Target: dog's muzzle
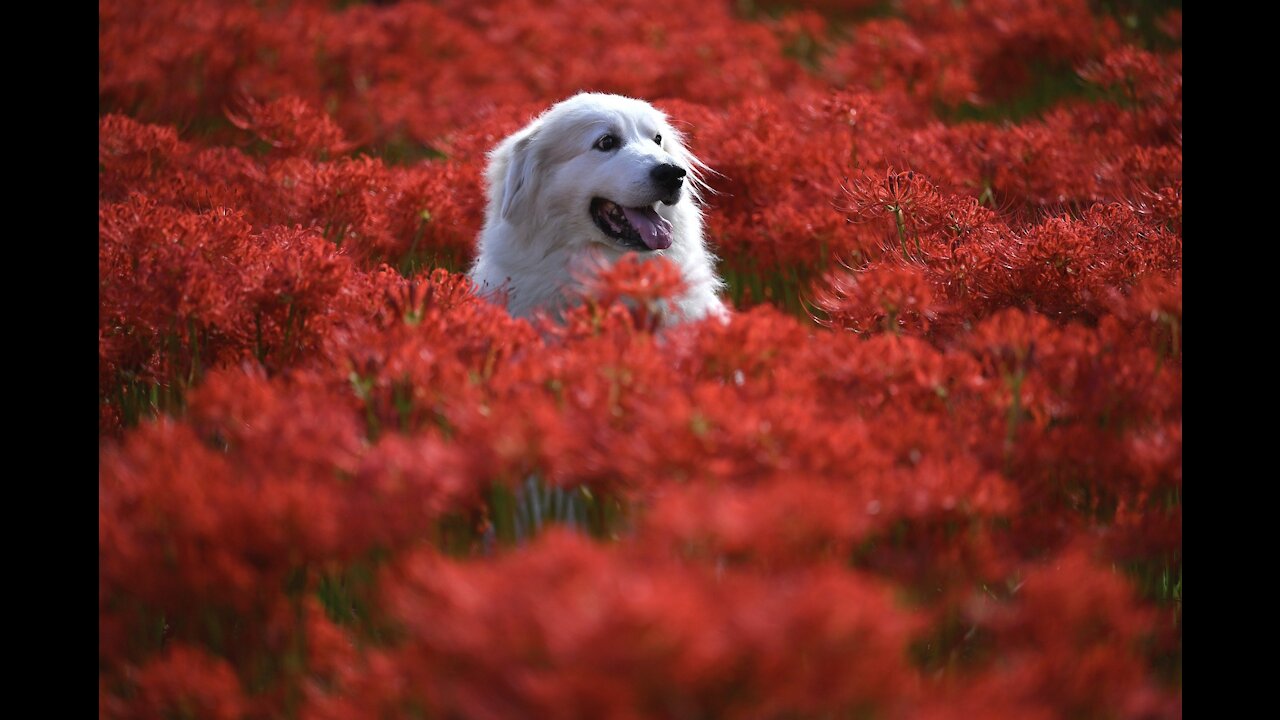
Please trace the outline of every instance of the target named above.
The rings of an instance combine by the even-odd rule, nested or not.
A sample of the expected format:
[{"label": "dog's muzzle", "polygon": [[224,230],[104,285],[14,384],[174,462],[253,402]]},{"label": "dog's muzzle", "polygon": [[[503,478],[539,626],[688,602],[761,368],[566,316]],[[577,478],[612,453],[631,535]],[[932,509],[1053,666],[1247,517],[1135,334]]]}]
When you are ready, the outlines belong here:
[{"label": "dog's muzzle", "polygon": [[664,194],[660,201],[667,205],[671,205],[678,201],[679,197],[687,171],[679,166],[669,163],[665,163],[653,167],[650,172],[651,178]]}]

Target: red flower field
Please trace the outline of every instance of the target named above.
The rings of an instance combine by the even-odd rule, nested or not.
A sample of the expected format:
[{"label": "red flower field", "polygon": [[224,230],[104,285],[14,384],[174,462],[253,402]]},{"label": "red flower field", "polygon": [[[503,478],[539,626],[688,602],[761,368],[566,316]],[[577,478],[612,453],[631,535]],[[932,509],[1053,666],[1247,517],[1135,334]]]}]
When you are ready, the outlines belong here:
[{"label": "red flower field", "polygon": [[[1068,0],[710,1],[447,0],[399,3],[100,0],[99,14],[99,715],[107,718],[1162,718],[1182,715],[1182,3]],[[661,302],[680,279],[664,262],[624,262],[594,281],[562,324],[517,320],[473,294],[464,275],[482,219],[485,152],[539,111],[581,89],[633,95],[665,109],[712,170],[708,230],[735,315],[655,333]]]}]

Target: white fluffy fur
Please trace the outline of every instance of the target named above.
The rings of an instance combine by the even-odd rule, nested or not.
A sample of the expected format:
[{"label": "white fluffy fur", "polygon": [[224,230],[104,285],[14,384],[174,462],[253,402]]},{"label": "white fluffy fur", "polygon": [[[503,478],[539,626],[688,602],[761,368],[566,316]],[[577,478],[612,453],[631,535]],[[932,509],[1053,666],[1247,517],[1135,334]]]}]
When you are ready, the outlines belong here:
[{"label": "white fluffy fur", "polygon": [[[592,198],[601,197],[629,207],[651,205],[674,226],[670,248],[639,253],[642,257],[666,256],[680,267],[688,290],[675,300],[675,316],[670,321],[697,319],[707,315],[725,316],[728,312],[716,293],[723,287],[704,242],[700,201],[702,164],[682,145],[681,137],[660,111],[643,101],[615,95],[581,93],[557,104],[504,140],[492,151],[486,177],[488,201],[485,224],[478,240],[478,256],[470,274],[482,294],[505,298],[510,313],[521,318],[541,309],[555,315],[567,300],[566,289],[596,262],[612,263],[628,252],[596,226],[589,212]],[[649,178],[652,167],[665,163],[677,164],[688,172],[678,201],[670,206],[659,202],[661,192]],[[610,153],[592,148],[604,134],[614,134],[622,144]],[[662,145],[653,142],[656,134],[662,135]]]}]

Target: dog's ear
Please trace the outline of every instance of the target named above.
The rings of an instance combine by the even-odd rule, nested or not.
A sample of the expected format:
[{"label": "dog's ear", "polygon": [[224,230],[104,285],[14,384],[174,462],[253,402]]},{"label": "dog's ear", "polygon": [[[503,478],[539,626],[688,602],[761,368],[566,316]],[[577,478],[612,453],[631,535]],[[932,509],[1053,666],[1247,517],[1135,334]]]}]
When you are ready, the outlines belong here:
[{"label": "dog's ear", "polygon": [[522,215],[533,194],[537,164],[532,145],[534,133],[530,132],[514,140],[510,147],[507,158],[505,176],[502,181],[500,213],[505,220]]}]

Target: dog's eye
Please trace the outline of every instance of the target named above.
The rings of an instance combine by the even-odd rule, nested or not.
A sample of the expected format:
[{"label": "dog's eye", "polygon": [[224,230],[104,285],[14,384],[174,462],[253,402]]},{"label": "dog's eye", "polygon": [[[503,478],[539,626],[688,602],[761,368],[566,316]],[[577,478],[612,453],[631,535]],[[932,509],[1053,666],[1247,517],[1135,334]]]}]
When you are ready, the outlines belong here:
[{"label": "dog's eye", "polygon": [[618,141],[616,137],[612,135],[604,135],[595,142],[594,148],[601,151],[610,151],[614,149],[618,146]]},{"label": "dog's eye", "polygon": [[662,144],[662,138],[661,134],[657,134],[654,138],[654,142],[660,145]]}]

